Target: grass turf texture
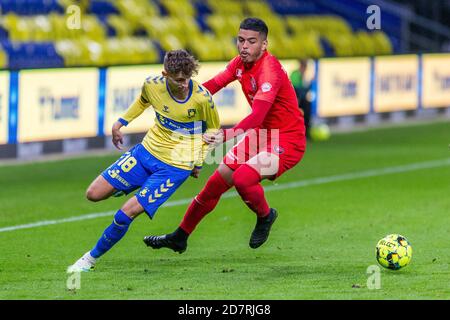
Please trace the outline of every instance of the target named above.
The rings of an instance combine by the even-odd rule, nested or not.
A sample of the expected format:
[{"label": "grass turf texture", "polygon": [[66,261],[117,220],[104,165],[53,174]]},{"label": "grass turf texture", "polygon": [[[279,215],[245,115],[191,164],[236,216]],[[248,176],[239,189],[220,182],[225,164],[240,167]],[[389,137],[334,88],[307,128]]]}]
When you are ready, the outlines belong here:
[{"label": "grass turf texture", "polygon": [[[112,222],[112,216],[0,233],[0,299],[449,299],[449,263],[450,165],[438,167],[267,192],[268,202],[279,210],[279,217],[273,228],[268,242],[257,250],[249,249],[248,242],[256,217],[238,197],[222,199],[217,208],[198,227],[189,240],[188,250],[182,256],[167,249],[155,250],[147,248],[142,241],[143,235],[168,233],[176,228],[188,204],[159,209],[152,222],[143,214],[132,224],[128,233],[113,249],[100,259],[94,272],[81,275],[81,289],[68,291],[66,268],[94,245],[106,226]],[[103,169],[119,157],[115,155],[0,167],[0,228],[46,220],[59,219],[91,213],[117,210],[126,198],[115,198],[97,203],[89,203],[84,196],[86,187]],[[330,140],[322,143],[310,143],[303,161],[275,182],[280,185],[314,178],[449,158],[450,124],[440,123],[380,129],[332,136]],[[407,237],[414,249],[411,265],[396,272],[380,268],[381,289],[367,289],[367,267],[376,265],[375,246],[378,240],[390,233],[399,233]],[[205,167],[199,179],[189,179],[168,201],[193,197],[202,187],[216,166]],[[263,182],[268,187],[273,182]]]}]

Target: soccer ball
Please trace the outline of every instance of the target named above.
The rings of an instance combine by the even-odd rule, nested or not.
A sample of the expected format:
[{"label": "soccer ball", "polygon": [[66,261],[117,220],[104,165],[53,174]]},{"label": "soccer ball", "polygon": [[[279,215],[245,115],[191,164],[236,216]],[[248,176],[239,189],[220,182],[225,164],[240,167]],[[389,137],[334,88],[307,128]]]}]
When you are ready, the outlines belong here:
[{"label": "soccer ball", "polygon": [[331,134],[330,135],[330,130],[327,124],[323,123],[318,124],[314,125],[310,128],[310,135],[313,141],[325,141],[329,139]]},{"label": "soccer ball", "polygon": [[390,234],[385,237],[378,242],[376,246],[376,256],[377,260],[383,267],[394,270],[397,270],[406,266],[410,263],[412,256],[412,248],[410,244],[407,239],[403,236],[398,234]]}]

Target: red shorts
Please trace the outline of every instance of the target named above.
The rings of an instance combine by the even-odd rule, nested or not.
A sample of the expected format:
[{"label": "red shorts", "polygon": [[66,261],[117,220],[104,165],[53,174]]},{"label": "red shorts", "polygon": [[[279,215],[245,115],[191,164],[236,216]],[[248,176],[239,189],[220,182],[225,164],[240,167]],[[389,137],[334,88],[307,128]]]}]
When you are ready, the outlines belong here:
[{"label": "red shorts", "polygon": [[[247,163],[251,164],[250,158],[251,159],[261,152],[266,152],[278,156],[279,159],[278,168],[271,168],[268,164],[266,170],[268,175],[273,175],[273,177],[268,179],[273,180],[280,176],[286,171],[294,167],[303,157],[306,147],[306,138],[302,135],[280,134],[275,137],[274,136],[268,137],[258,134],[258,130],[245,135],[234,147],[229,150],[223,159],[223,163],[234,171],[243,164]],[[259,167],[265,169],[264,164],[260,164]]]}]

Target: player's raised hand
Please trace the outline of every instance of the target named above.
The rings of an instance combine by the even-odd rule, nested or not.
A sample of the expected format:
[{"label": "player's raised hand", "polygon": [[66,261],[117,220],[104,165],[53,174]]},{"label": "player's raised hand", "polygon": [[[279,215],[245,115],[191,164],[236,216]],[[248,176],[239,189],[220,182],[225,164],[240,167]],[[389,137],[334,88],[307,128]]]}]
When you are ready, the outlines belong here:
[{"label": "player's raised hand", "polygon": [[112,142],[117,149],[122,150],[121,144],[122,145],[123,143],[123,135],[120,129],[122,126],[122,125],[119,121],[115,122],[112,128]]}]

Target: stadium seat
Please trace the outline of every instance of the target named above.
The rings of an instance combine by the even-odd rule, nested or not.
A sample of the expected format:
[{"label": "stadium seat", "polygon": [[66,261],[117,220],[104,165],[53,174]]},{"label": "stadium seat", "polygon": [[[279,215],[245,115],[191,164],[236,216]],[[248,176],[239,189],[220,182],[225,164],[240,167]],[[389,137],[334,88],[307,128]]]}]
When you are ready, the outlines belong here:
[{"label": "stadium seat", "polygon": [[127,20],[123,18],[119,15],[111,15],[107,16],[107,22],[115,31],[116,36],[120,38],[123,37],[130,36],[134,33],[134,28],[132,24]]},{"label": "stadium seat", "polygon": [[194,8],[189,0],[179,0],[175,1],[171,0],[160,0],[160,2],[168,12],[170,15],[179,17],[182,16],[187,16],[191,17],[195,16],[196,12],[195,8]]},{"label": "stadium seat", "polygon": [[[145,61],[161,62],[162,51],[183,48],[191,49],[203,61],[227,59],[236,55],[236,34],[240,23],[246,16],[256,16],[265,20],[269,28],[269,50],[279,58],[316,58],[324,56],[342,56],[387,54],[393,52],[393,45],[390,38],[382,31],[370,32],[358,30],[356,21],[350,21],[334,14],[323,14],[322,7],[312,0],[245,0],[230,0],[225,3],[213,0],[64,0],[1,0],[0,9],[3,14],[0,18],[0,40],[15,44],[4,51],[9,55],[14,54],[8,61],[18,67],[23,60],[27,66],[38,63],[26,62],[31,58],[30,53],[44,55],[48,52],[46,65],[63,61],[65,66],[86,65],[100,65],[138,63]],[[67,9],[74,4],[79,8],[81,15],[79,28],[69,28],[67,15],[72,13]],[[38,49],[48,44],[52,44],[53,51]],[[36,55],[36,62],[45,58]],[[117,49],[121,45],[128,45],[128,48]]]},{"label": "stadium seat", "polygon": [[378,31],[371,33],[371,35],[372,39],[375,44],[375,54],[379,55],[392,54],[393,52],[393,48],[391,43],[388,37],[384,32],[380,31]]}]

